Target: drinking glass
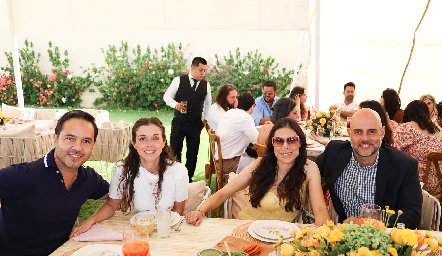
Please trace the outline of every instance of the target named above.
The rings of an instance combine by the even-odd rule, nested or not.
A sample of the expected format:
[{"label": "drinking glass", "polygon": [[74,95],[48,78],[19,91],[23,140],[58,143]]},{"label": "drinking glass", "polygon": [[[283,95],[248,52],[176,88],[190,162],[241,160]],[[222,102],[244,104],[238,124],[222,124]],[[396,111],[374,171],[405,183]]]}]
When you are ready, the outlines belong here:
[{"label": "drinking glass", "polygon": [[154,229],[155,220],[155,216],[151,215],[152,216],[137,216],[135,220],[136,226],[137,231],[141,233],[143,235],[149,235],[149,236],[153,233]]},{"label": "drinking glass", "polygon": [[157,209],[156,218],[157,229],[158,237],[161,238],[166,238],[170,236],[171,222],[171,213],[170,209]]},{"label": "drinking glass", "polygon": [[149,252],[150,245],[149,244],[149,236],[143,235],[139,232],[137,231],[137,227],[132,225],[130,225],[125,227],[123,235],[123,245],[122,249],[123,253],[124,256],[147,256]]},{"label": "drinking glass", "polygon": [[324,128],[318,126],[317,130],[317,134],[319,137],[323,137],[324,135]]},{"label": "drinking glass", "polygon": [[359,218],[366,218],[373,219],[377,220],[382,221],[382,211],[380,206],[375,204],[365,204],[363,205],[362,205],[359,216]]},{"label": "drinking glass", "polygon": [[347,117],[347,128],[350,128],[351,118],[352,117]]},{"label": "drinking glass", "polygon": [[184,104],[184,110],[181,111],[181,113],[186,114],[187,112],[187,101],[181,101],[182,104]]}]

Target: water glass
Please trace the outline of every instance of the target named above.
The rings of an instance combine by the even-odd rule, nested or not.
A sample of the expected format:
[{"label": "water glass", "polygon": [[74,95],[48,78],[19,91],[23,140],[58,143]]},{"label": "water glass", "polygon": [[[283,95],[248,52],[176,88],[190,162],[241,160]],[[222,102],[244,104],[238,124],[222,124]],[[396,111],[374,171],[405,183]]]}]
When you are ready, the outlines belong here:
[{"label": "water glass", "polygon": [[170,236],[171,222],[171,213],[170,209],[157,209],[156,218],[157,229],[158,237],[161,238],[166,238]]},{"label": "water glass", "polygon": [[187,112],[187,101],[181,101],[182,104],[184,104],[184,110],[181,111],[181,113],[186,114]]},{"label": "water glass", "polygon": [[362,205],[359,216],[359,218],[366,218],[373,219],[377,220],[382,221],[382,210],[380,206],[375,204],[365,204],[363,205]]},{"label": "water glass", "polygon": [[324,128],[318,126],[317,131],[317,135],[320,137],[324,137]]},{"label": "water glass", "polygon": [[347,117],[347,128],[350,128],[351,118],[352,117]]}]

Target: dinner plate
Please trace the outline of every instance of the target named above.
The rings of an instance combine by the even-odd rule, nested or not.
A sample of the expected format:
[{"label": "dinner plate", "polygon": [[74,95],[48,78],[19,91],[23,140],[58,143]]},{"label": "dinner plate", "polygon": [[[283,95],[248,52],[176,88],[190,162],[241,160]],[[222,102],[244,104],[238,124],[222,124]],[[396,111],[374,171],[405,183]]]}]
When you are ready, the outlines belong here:
[{"label": "dinner plate", "polygon": [[[138,216],[154,216],[156,215],[156,211],[141,211],[143,212],[139,212],[133,216],[130,220],[130,222],[132,225],[136,225],[135,222],[135,218]],[[171,211],[171,226],[173,226],[177,224],[180,220],[180,215],[176,212]]]},{"label": "dinner plate", "polygon": [[119,256],[123,256],[122,249],[122,245],[112,244],[97,244],[93,245],[88,245],[83,247],[72,254],[72,256],[95,256],[106,255]]},{"label": "dinner plate", "polygon": [[[273,239],[266,238],[259,235],[253,230],[255,230],[255,226],[260,225],[260,222],[262,222],[265,220],[258,220],[251,223],[248,229],[248,233],[254,238],[261,241],[265,242],[274,243],[278,241],[279,236],[275,239],[271,238]],[[300,231],[299,227],[295,224],[294,223],[284,222],[285,224],[286,225],[291,228],[289,232],[291,232],[291,230],[295,230]],[[290,235],[290,237],[286,239],[283,239],[283,241],[293,241],[293,239]],[[269,220],[267,221],[271,221],[273,220]]]},{"label": "dinner plate", "polygon": [[288,239],[291,237],[290,233],[294,230],[298,231],[299,232],[300,230],[296,224],[291,223],[283,221],[275,220],[261,220],[254,226],[254,230],[256,234],[262,237],[269,239],[277,240],[279,237],[279,235],[281,235],[283,239]]}]

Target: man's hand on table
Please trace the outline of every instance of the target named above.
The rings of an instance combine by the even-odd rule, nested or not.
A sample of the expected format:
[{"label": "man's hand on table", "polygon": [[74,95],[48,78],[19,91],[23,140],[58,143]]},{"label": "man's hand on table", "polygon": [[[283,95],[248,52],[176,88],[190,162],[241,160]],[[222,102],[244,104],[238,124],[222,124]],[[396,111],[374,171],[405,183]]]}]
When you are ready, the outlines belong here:
[{"label": "man's hand on table", "polygon": [[89,230],[94,223],[94,220],[91,219],[87,219],[87,220],[83,222],[78,226],[74,227],[69,237],[70,238],[80,235],[80,234],[85,232]]},{"label": "man's hand on table", "polygon": [[190,211],[184,216],[188,224],[194,224],[195,226],[199,226],[201,224],[203,215],[202,211]]}]

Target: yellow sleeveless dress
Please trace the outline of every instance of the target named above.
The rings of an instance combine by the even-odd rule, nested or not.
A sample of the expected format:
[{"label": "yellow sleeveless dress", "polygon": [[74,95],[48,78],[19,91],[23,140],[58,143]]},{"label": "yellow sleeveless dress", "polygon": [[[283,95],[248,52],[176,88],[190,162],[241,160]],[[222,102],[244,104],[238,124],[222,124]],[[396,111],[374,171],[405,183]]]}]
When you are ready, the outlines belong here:
[{"label": "yellow sleeveless dress", "polygon": [[[247,196],[247,204],[238,214],[238,219],[253,220],[280,220],[290,222],[292,222],[298,214],[300,210],[295,210],[292,212],[288,212],[284,210],[285,204],[285,199],[280,202],[275,189],[270,189],[262,199],[259,206],[256,208],[252,207],[249,196]],[[307,197],[306,183],[304,182],[302,189],[303,193],[302,194],[302,205],[305,205],[305,201]]]}]

